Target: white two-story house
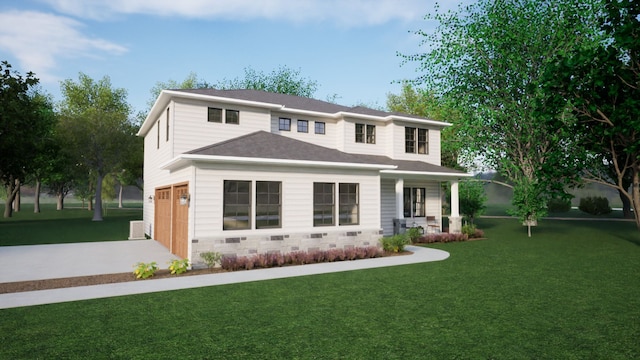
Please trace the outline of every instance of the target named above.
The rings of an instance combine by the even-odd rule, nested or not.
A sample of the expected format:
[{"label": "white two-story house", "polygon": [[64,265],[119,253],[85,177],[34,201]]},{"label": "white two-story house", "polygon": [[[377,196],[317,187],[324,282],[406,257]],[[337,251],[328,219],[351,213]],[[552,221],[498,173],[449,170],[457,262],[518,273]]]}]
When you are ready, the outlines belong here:
[{"label": "white two-story house", "polygon": [[242,256],[259,253],[300,251],[378,245],[380,237],[402,231],[401,226],[421,226],[428,231],[440,231],[442,220],[441,182],[452,183],[450,232],[460,231],[460,223],[457,181],[468,174],[440,166],[440,130],[450,124],[409,115],[391,113],[360,107],[347,107],[313,99],[253,90],[228,90],[199,89],[162,91],[137,135],[144,137],[144,221],[146,234],[164,244],[172,253],[197,263],[201,252],[211,251]]}]

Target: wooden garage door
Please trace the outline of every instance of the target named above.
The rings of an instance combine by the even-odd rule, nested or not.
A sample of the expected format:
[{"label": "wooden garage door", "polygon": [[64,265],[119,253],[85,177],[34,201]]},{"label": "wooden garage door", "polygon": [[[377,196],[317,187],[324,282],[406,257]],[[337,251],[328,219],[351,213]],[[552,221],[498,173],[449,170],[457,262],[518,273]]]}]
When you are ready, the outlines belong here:
[{"label": "wooden garage door", "polygon": [[156,189],[155,194],[155,223],[154,238],[159,242],[170,250],[171,250],[171,219],[172,221],[171,211],[172,204],[171,197],[171,188],[165,188],[161,189]]},{"label": "wooden garage door", "polygon": [[188,184],[173,187],[173,228],[171,252],[182,258],[188,258],[188,221],[189,199]]}]

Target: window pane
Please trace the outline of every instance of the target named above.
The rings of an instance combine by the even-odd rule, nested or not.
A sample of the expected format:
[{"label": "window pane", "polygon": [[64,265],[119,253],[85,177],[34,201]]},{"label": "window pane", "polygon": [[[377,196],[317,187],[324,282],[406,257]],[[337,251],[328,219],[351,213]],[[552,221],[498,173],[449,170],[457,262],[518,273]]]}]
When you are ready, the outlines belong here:
[{"label": "window pane", "polygon": [[240,111],[227,109],[226,112],[226,123],[231,124],[239,124],[239,112]]},{"label": "window pane", "polygon": [[298,120],[297,123],[297,131],[307,133],[308,131],[308,121],[306,120]]},{"label": "window pane", "polygon": [[218,108],[213,108],[209,107],[208,110],[208,122],[216,122],[221,123],[222,121],[222,109]]},{"label": "window pane", "polygon": [[315,133],[318,134],[325,134],[325,123],[323,122],[317,122],[316,120],[315,125]]},{"label": "window pane", "polygon": [[408,153],[415,153],[416,151],[416,144],[415,133],[416,129],[414,128],[409,127],[405,127],[405,152]]},{"label": "window pane", "polygon": [[428,130],[426,129],[418,129],[418,153],[421,154],[428,154]]},{"label": "window pane", "polygon": [[281,227],[281,182],[272,182],[256,181],[256,188],[258,193],[256,197],[256,229]]},{"label": "window pane", "polygon": [[339,225],[354,225],[358,224],[359,220],[358,188],[358,183],[341,183],[339,186]]},{"label": "window pane", "polygon": [[407,218],[411,217],[412,213],[412,205],[411,188],[404,188],[403,191],[403,196],[404,208],[403,213],[404,211],[404,217]]},{"label": "window pane", "polygon": [[291,119],[289,118],[280,118],[279,121],[279,130],[286,131],[290,131],[291,123]]},{"label": "window pane", "polygon": [[225,180],[224,183],[223,208],[223,230],[251,229],[250,216],[251,211],[250,194],[251,181],[233,181]]},{"label": "window pane", "polygon": [[313,220],[314,226],[327,226],[334,225],[334,184],[332,183],[314,183],[314,195]]},{"label": "window pane", "polygon": [[365,136],[364,131],[364,125],[362,124],[356,124],[355,127],[355,142],[358,143],[363,143],[364,141]]},{"label": "window pane", "polygon": [[366,142],[371,144],[375,144],[375,125],[367,125],[366,128]]}]

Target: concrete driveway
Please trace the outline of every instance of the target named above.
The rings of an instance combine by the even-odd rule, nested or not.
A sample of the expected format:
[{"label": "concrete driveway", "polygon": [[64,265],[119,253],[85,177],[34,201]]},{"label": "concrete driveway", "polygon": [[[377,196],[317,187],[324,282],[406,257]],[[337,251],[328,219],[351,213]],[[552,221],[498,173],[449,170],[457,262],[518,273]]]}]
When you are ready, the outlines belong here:
[{"label": "concrete driveway", "polygon": [[116,273],[133,272],[135,263],[155,261],[162,270],[168,268],[168,262],[179,258],[169,253],[167,249],[155,240],[130,240],[126,241],[118,241],[24,246],[8,246],[0,247],[0,263],[3,267],[3,271],[0,271],[0,283],[33,280]]}]

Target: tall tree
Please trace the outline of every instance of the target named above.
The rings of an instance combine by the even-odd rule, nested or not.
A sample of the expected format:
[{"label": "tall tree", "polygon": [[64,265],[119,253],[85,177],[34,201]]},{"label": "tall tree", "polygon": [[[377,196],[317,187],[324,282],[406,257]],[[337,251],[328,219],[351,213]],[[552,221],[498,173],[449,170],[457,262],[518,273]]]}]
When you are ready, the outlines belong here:
[{"label": "tall tree", "polygon": [[208,88],[212,88],[212,86],[205,81],[198,79],[197,73],[193,72],[190,72],[185,79],[181,82],[171,79],[167,81],[158,81],[150,90],[151,96],[147,103],[148,109],[151,109],[162,90],[169,89],[185,89]]},{"label": "tall tree", "polygon": [[33,87],[38,83],[38,79],[30,72],[24,77],[17,72],[12,70],[11,65],[5,61],[1,61],[0,67],[0,180],[6,189],[6,195],[4,213],[5,218],[12,216],[12,206],[20,184],[33,168],[35,155],[34,147],[49,131],[52,124],[47,119],[41,103],[34,99]]},{"label": "tall tree", "polygon": [[585,168],[587,180],[609,186],[617,190],[633,206],[636,223],[640,231],[640,2],[628,0],[607,0],[598,26],[607,37],[593,46],[580,47],[569,53],[558,56],[556,66],[548,71],[547,78],[549,91],[552,95],[548,102],[564,103],[568,100],[579,122],[579,130],[583,135],[583,142],[593,154],[592,158],[594,164]]},{"label": "tall tree", "polygon": [[50,164],[55,160],[58,155],[58,148],[55,142],[54,134],[57,118],[53,108],[53,101],[50,96],[36,92],[33,97],[33,100],[41,122],[47,122],[47,131],[43,133],[41,138],[37,139],[32,150],[35,154],[32,164],[32,169],[30,173],[32,180],[35,184],[34,203],[34,213],[40,213],[40,196],[42,183],[47,174],[50,169]]},{"label": "tall tree", "polygon": [[292,69],[286,66],[280,66],[269,74],[249,68],[244,69],[245,74],[243,78],[225,79],[218,82],[212,87],[220,89],[252,89],[285,94],[293,95],[310,98],[314,96],[318,88],[318,83],[311,79],[302,77],[299,70]]},{"label": "tall tree", "polygon": [[[586,41],[593,41],[595,16],[593,11],[598,9],[597,0],[481,0],[476,3],[452,12],[442,14],[436,13],[433,17],[439,24],[435,33],[416,32],[423,37],[422,43],[427,49],[425,53],[404,56],[405,60],[418,62],[423,73],[415,82],[446,95],[464,107],[463,122],[459,130],[464,138],[468,151],[476,155],[507,178],[514,188],[514,213],[523,221],[537,221],[546,211],[546,199],[556,195],[565,195],[564,186],[577,180],[576,159],[581,157],[573,132],[569,130],[573,118],[568,116],[556,118],[549,117],[550,111],[540,111],[539,99],[546,95],[540,90],[544,71],[556,54],[568,51]],[[564,105],[559,110],[554,114],[561,114]]]},{"label": "tall tree", "polygon": [[135,135],[132,131],[129,118],[131,111],[126,99],[127,93],[123,88],[113,88],[109,78],[105,77],[96,82],[87,75],[80,73],[78,82],[68,79],[62,82],[62,92],[64,99],[61,105],[61,126],[70,136],[70,146],[78,157],[78,163],[92,171],[95,175],[95,203],[93,221],[102,221],[102,183],[104,176],[121,168],[124,159],[128,157],[136,143]]}]

